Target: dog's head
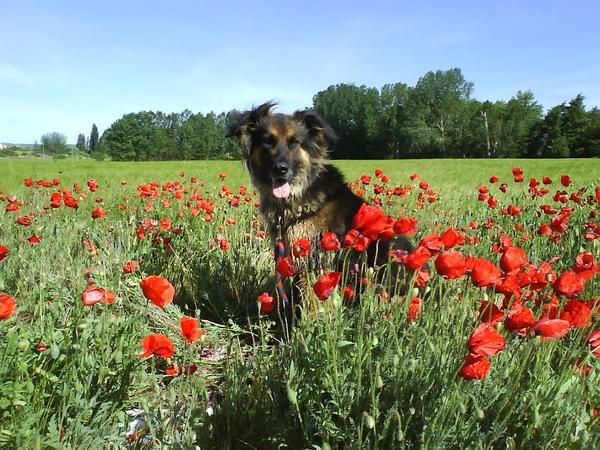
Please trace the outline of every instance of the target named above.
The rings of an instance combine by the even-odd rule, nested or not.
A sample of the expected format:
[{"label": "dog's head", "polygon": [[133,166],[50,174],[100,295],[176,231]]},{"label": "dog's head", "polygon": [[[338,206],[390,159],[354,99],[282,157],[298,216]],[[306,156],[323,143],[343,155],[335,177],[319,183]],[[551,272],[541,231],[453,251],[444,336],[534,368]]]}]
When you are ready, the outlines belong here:
[{"label": "dog's head", "polygon": [[291,115],[272,113],[274,103],[269,102],[250,110],[237,114],[228,128],[227,136],[238,138],[242,146],[244,163],[250,172],[254,183],[262,195],[272,195],[280,200],[292,196],[300,197],[327,161],[327,147],[336,140],[333,130],[314,112],[309,110],[297,111]]}]

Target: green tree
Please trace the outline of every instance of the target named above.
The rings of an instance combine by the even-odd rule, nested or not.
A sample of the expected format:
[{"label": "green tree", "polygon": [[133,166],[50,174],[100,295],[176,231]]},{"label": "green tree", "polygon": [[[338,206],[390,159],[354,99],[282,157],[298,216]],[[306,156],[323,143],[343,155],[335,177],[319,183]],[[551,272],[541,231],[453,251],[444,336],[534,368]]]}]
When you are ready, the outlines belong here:
[{"label": "green tree", "polygon": [[465,104],[470,98],[473,88],[473,83],[465,80],[460,69],[455,68],[445,71],[429,72],[419,79],[411,94],[414,109],[431,132],[429,136],[431,140],[429,144],[430,148],[436,156],[458,156],[461,152],[456,150],[456,144],[460,139],[462,131],[461,126],[468,111]]},{"label": "green tree", "polygon": [[590,116],[586,113],[584,103],[584,96],[579,94],[569,102],[569,104],[564,108],[562,122],[563,134],[565,135],[571,156],[577,157],[585,154],[586,150],[585,134],[590,122]]},{"label": "green tree", "polygon": [[564,103],[552,108],[548,111],[542,122],[535,125],[531,131],[531,137],[529,147],[529,156],[554,158],[559,157],[569,157],[569,152],[568,141],[564,131],[563,122],[563,118],[566,108]]},{"label": "green tree", "polygon": [[579,156],[584,157],[600,157],[600,109],[596,107],[587,113],[588,117],[588,124],[586,129],[583,134],[583,141],[582,145],[584,150]]},{"label": "green tree", "polygon": [[332,149],[332,155],[336,158],[363,159],[383,158],[385,150],[382,144],[379,129],[380,118],[379,111],[379,93],[377,89],[364,86],[356,86],[352,84],[340,84],[334,86],[330,86],[327,90],[318,92],[313,98],[314,109],[333,127],[338,136],[338,140]]},{"label": "green tree", "polygon": [[394,158],[399,158],[402,156],[409,156],[410,138],[409,132],[410,116],[408,112],[407,103],[410,89],[405,83],[396,83],[394,84],[386,84],[381,88],[379,96],[379,128],[378,132],[380,136],[378,140],[381,144],[383,148],[383,153],[385,157]]},{"label": "green tree", "polygon": [[44,153],[48,154],[52,154],[67,153],[67,139],[65,135],[58,132],[50,132],[45,134],[41,138],[42,147]]},{"label": "green tree", "polygon": [[98,150],[99,134],[98,129],[95,123],[94,123],[92,127],[92,128],[89,141],[89,152],[92,153],[96,152]]},{"label": "green tree", "polygon": [[500,140],[499,157],[521,157],[528,154],[528,146],[531,134],[531,130],[535,127],[539,126],[543,116],[543,107],[535,100],[534,95],[531,91],[519,91],[507,102],[503,117],[503,126]]},{"label": "green tree", "polygon": [[77,140],[76,146],[77,148],[80,152],[84,152],[86,149],[86,139],[84,134],[79,134]]}]

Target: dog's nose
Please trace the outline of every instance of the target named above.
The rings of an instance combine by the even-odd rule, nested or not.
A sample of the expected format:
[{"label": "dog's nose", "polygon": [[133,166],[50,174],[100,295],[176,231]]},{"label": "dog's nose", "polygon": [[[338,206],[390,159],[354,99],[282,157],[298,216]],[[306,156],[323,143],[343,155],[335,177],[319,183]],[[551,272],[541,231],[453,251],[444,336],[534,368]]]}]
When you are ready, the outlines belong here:
[{"label": "dog's nose", "polygon": [[285,161],[280,161],[275,164],[275,168],[278,174],[283,175],[285,175],[289,170],[289,163]]}]

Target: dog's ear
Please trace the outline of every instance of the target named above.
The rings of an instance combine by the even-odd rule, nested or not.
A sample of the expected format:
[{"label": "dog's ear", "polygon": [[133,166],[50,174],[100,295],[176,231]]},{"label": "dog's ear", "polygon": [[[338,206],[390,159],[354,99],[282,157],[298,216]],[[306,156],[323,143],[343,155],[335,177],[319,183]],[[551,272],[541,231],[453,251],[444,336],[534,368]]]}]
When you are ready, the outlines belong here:
[{"label": "dog's ear", "polygon": [[303,123],[309,132],[310,137],[315,140],[320,147],[333,145],[337,139],[337,137],[332,127],[328,124],[313,110],[305,110],[303,111],[296,111],[293,115],[294,120]]},{"label": "dog's ear", "polygon": [[259,106],[250,110],[241,113],[237,112],[232,115],[232,121],[227,127],[226,137],[236,137],[240,142],[246,153],[250,153],[252,134],[261,120],[271,114],[271,109],[277,105],[273,102],[267,102]]}]

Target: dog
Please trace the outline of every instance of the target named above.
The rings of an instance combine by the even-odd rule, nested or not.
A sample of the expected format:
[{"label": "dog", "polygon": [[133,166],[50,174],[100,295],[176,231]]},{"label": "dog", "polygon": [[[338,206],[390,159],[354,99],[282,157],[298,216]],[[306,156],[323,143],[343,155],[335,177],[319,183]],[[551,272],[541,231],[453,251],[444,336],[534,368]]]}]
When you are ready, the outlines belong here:
[{"label": "dog", "polygon": [[[260,212],[274,245],[279,241],[283,242],[288,256],[292,245],[297,239],[307,238],[317,243],[322,232],[334,231],[341,240],[352,227],[353,219],[365,201],[349,188],[342,174],[328,159],[328,150],[336,139],[335,131],[313,110],[296,111],[291,115],[273,112],[276,103],[268,102],[253,109],[235,114],[227,130],[227,136],[237,138],[241,145],[243,162],[260,197]],[[390,241],[377,241],[370,244],[366,252],[368,267],[378,267],[387,264],[391,247]],[[407,238],[400,236],[393,245],[394,249],[410,251],[414,248]],[[398,267],[391,272],[397,277]]]}]

